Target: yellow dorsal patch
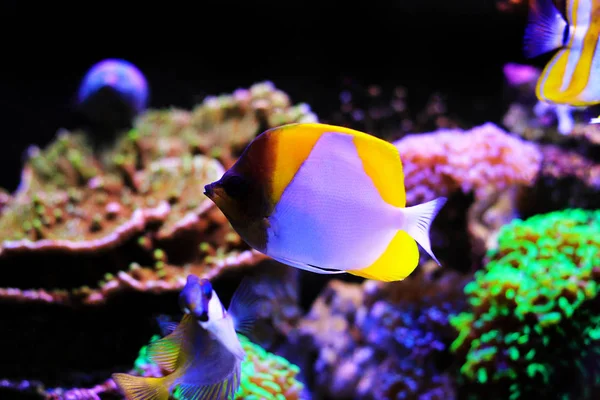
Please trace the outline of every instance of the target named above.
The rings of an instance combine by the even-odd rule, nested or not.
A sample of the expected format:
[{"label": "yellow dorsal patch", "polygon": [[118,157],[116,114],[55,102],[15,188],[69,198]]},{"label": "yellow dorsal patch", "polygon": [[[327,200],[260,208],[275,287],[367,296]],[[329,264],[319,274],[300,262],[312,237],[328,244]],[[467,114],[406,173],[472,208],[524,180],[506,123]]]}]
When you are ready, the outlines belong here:
[{"label": "yellow dorsal patch", "polygon": [[405,207],[406,203],[406,198],[404,182],[403,168],[397,148],[390,143],[369,135],[363,134],[354,136],[353,140],[355,144],[358,154],[363,164],[363,168],[374,184],[384,201],[396,207]]},{"label": "yellow dorsal patch", "polygon": [[413,272],[418,265],[419,255],[417,244],[405,231],[398,231],[387,247],[385,252],[371,265],[366,268],[358,270],[347,270],[348,273],[370,279],[387,282],[403,280]]},{"label": "yellow dorsal patch", "polygon": [[284,191],[309,155],[318,140],[324,131],[312,126],[317,124],[290,124],[276,128],[271,132],[273,143],[272,153],[275,159],[274,166],[272,171],[271,192],[271,200],[274,205],[279,201]]},{"label": "yellow dorsal patch", "polygon": [[276,128],[279,132],[274,132],[275,147],[274,152],[277,156],[273,175],[272,192],[272,200],[276,203],[312,150],[318,139],[326,132],[334,132],[351,135],[362,163],[364,171],[371,179],[384,201],[396,207],[405,207],[406,199],[405,194],[403,168],[398,151],[392,144],[368,134],[344,127],[315,123],[306,123],[304,124],[291,124]]}]

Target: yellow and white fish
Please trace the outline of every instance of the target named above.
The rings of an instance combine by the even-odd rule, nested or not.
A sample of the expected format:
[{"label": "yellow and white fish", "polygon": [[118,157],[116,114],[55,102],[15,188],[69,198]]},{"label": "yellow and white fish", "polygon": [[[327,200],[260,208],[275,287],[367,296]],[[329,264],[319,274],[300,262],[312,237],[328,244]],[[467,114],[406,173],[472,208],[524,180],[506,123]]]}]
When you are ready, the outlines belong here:
[{"label": "yellow and white fish", "polygon": [[181,321],[173,331],[165,337],[150,344],[147,349],[149,358],[170,373],[162,378],[139,377],[121,373],[113,373],[113,379],[122,390],[128,400],[168,400],[170,394],[177,391],[177,398],[184,400],[200,399],[209,400],[233,399],[241,384],[241,363],[246,357],[235,330],[246,333],[251,327],[255,316],[253,305],[257,303],[249,283],[245,279],[233,295],[229,311],[225,310],[209,281],[190,275],[185,286],[180,295],[180,304],[185,314]]},{"label": "yellow and white fish", "polygon": [[558,49],[559,50],[548,63],[539,78],[536,89],[536,94],[539,100],[556,105],[567,105],[573,107],[583,107],[600,104],[600,0],[566,0],[566,20],[551,0],[531,0],[529,22],[525,33],[524,48],[526,57],[534,57]]},{"label": "yellow and white fish", "polygon": [[286,125],[265,131],[249,144],[237,162],[217,181],[205,186],[205,193],[222,211],[239,234],[253,248],[287,265],[321,274],[347,273],[381,281],[395,281],[404,279],[417,267],[419,258],[417,243],[437,262],[430,246],[429,231],[431,223],[447,199],[441,198],[412,207],[406,207],[403,169],[398,150],[390,143],[365,133],[342,127],[315,123]]}]

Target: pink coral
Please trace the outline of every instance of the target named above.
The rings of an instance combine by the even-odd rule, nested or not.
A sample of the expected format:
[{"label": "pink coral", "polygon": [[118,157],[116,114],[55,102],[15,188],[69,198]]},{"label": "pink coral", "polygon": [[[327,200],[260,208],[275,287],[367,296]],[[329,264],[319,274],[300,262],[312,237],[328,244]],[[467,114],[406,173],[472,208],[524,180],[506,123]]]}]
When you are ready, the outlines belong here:
[{"label": "pink coral", "polygon": [[433,199],[441,195],[448,195],[458,189],[467,192],[473,191],[477,200],[486,196],[490,187],[497,191],[519,184],[531,184],[538,173],[541,157],[539,150],[534,145],[512,136],[492,123],[487,123],[467,131],[455,129],[441,130],[431,133],[409,135],[394,143],[398,149],[404,164],[405,183],[407,188],[407,204],[415,204]]}]

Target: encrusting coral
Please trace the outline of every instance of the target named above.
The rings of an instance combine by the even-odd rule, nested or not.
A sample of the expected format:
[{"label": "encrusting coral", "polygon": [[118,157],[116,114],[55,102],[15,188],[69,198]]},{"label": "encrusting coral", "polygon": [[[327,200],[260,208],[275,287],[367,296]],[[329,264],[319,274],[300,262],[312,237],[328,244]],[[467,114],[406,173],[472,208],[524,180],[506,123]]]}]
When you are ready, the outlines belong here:
[{"label": "encrusting coral", "polygon": [[[234,231],[225,217],[203,194],[204,185],[219,178],[241,149],[259,133],[278,124],[316,120],[307,105],[291,106],[288,96],[267,82],[235,93],[207,99],[193,110],[150,111],[139,118],[132,131],[120,138],[113,148],[94,153],[83,135],[61,131],[56,140],[45,149],[30,148],[19,188],[12,196],[2,196],[0,219],[0,258],[3,268],[10,271],[0,288],[0,309],[9,328],[0,331],[0,339],[24,350],[18,360],[7,357],[0,368],[0,377],[11,379],[38,379],[48,387],[83,385],[75,372],[99,376],[127,360],[131,353],[141,346],[140,339],[154,330],[153,314],[173,312],[164,299],[175,296],[185,283],[185,278],[190,272],[206,279],[231,279],[234,270],[261,265],[267,258],[248,247]],[[284,329],[288,317],[294,313],[288,310],[288,316],[271,315],[272,319]],[[114,318],[114,308],[131,310],[125,317]],[[51,342],[44,332],[54,332]],[[39,348],[27,344],[37,343]]]},{"label": "encrusting coral", "polygon": [[451,323],[458,331],[458,336],[451,348],[463,361],[460,371],[463,379],[462,393],[484,399],[550,398],[590,398],[586,390],[600,382],[600,370],[596,360],[600,351],[600,310],[598,306],[598,291],[600,280],[600,211],[587,211],[579,209],[570,209],[546,214],[537,215],[526,220],[516,220],[502,228],[496,248],[487,254],[488,262],[484,269],[475,273],[475,279],[464,288],[470,302],[470,310],[452,317]]},{"label": "encrusting coral", "polygon": [[[276,355],[265,350],[261,347],[253,343],[244,335],[238,334],[241,344],[247,355],[242,364],[241,386],[234,399],[245,400],[306,400],[310,398],[305,389],[304,384],[297,379],[299,368],[282,357]],[[120,390],[111,378],[103,383],[89,389],[53,390],[47,392],[46,397],[50,399],[64,399],[93,400],[110,395],[118,395]],[[147,356],[147,346],[142,346],[133,368],[129,373],[139,376],[150,377],[163,377],[165,372]],[[172,393],[171,398],[175,400],[179,398],[176,388]],[[160,335],[156,335],[151,338],[150,342],[160,339]]]},{"label": "encrusting coral", "polygon": [[298,330],[290,335],[290,339],[317,353],[317,360],[314,365],[314,395],[332,399],[415,399],[419,398],[442,399],[456,398],[451,376],[444,371],[448,367],[445,362],[454,333],[448,322],[447,316],[460,310],[463,305],[462,287],[465,280],[453,272],[445,271],[442,276],[433,278],[436,272],[427,272],[425,265],[412,276],[401,282],[387,283],[367,281],[361,284],[346,283],[335,280],[331,282],[315,302],[309,313],[300,324]]}]

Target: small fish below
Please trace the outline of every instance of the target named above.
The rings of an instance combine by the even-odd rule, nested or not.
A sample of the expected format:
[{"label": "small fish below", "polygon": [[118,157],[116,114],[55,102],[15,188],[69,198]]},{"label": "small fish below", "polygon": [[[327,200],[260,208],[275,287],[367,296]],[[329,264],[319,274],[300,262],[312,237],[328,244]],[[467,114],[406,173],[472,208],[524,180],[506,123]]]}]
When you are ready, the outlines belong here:
[{"label": "small fish below", "polygon": [[178,325],[161,322],[161,329],[169,332],[167,336],[150,344],[147,350],[150,359],[169,374],[163,377],[138,377],[123,373],[116,373],[111,376],[124,393],[128,400],[168,400],[170,394],[175,393],[178,399],[185,400],[197,399],[210,400],[233,399],[240,386],[241,380],[241,364],[246,355],[235,331],[246,334],[252,329],[256,314],[255,309],[258,297],[254,294],[251,280],[244,279],[234,294],[229,309],[225,309],[209,281],[189,274],[186,284],[179,297],[179,304],[185,314]]},{"label": "small fish below", "polygon": [[[524,52],[526,57],[531,58],[559,49],[547,64],[539,77],[536,88],[536,96],[540,101],[555,105],[574,107],[588,107],[600,103],[600,82],[597,78],[600,74],[600,0],[566,0],[566,20],[551,0],[531,0],[529,19],[524,38]],[[567,115],[557,115],[562,122],[560,129],[561,134],[569,134],[574,124],[569,122],[570,110]]]},{"label": "small fish below", "polygon": [[236,163],[217,181],[205,186],[205,193],[221,210],[241,237],[253,248],[284,264],[319,274],[333,274],[346,273],[381,281],[402,281],[417,267],[419,260],[418,244],[439,264],[431,248],[429,236],[430,225],[447,200],[442,197],[417,206],[407,207],[402,163],[397,149],[390,143],[365,133],[342,127],[316,123],[287,124],[265,131],[254,139],[246,148]]}]

